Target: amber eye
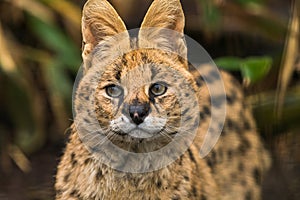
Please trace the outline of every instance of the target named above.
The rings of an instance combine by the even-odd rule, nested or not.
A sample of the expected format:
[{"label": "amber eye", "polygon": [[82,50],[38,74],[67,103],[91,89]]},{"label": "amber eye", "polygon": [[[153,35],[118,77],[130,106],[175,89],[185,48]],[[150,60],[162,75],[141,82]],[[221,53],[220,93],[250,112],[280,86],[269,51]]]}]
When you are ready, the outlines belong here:
[{"label": "amber eye", "polygon": [[110,85],[105,88],[106,90],[107,95],[111,97],[116,98],[120,97],[123,93],[123,89],[122,88],[118,86],[113,84],[114,85]]},{"label": "amber eye", "polygon": [[164,94],[165,94],[165,93],[167,90],[167,88],[164,84],[160,83],[157,83],[153,84],[150,88],[150,93],[155,96],[160,96]]}]

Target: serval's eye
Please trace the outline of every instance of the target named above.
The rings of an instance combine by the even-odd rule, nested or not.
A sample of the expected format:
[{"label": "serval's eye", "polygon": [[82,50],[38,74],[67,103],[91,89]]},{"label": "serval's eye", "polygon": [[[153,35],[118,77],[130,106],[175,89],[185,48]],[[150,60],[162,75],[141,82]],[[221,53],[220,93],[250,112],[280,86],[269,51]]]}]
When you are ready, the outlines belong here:
[{"label": "serval's eye", "polygon": [[113,84],[111,85],[110,85],[105,88],[106,90],[107,95],[111,97],[116,98],[120,97],[123,93],[123,89],[119,86]]},{"label": "serval's eye", "polygon": [[165,84],[160,83],[157,83],[153,84],[150,88],[150,93],[155,96],[160,96],[166,93],[167,89],[167,86],[163,85]]}]

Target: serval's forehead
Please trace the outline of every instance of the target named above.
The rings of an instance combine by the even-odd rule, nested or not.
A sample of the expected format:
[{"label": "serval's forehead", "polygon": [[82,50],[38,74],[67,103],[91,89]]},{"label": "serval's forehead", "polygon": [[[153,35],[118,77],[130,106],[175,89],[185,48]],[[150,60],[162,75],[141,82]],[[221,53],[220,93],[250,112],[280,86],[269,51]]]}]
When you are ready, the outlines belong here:
[{"label": "serval's forehead", "polygon": [[[142,79],[148,81],[152,80],[155,78],[166,78],[174,73],[175,70],[179,72],[187,68],[185,62],[182,58],[175,54],[168,53],[161,51],[150,49],[140,49],[129,52],[125,54],[114,62],[111,72],[115,74],[114,77],[118,80],[122,79],[125,80],[127,79],[134,80]],[[158,75],[163,77],[155,77]]]}]

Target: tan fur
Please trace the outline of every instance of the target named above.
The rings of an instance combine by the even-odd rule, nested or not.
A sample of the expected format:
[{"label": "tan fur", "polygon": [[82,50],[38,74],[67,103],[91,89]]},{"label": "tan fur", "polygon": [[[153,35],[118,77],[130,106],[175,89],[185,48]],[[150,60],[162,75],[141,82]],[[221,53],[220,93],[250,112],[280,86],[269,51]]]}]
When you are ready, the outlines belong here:
[{"label": "tan fur", "polygon": [[[84,100],[88,99],[94,105],[97,121],[103,127],[103,132],[115,146],[130,152],[143,153],[155,151],[167,145],[174,139],[172,133],[180,131],[180,127],[188,128],[193,127],[197,121],[200,126],[194,128],[197,133],[192,143],[187,150],[172,163],[158,170],[144,173],[128,173],[116,170],[98,160],[105,156],[106,149],[100,149],[97,153],[88,148],[93,145],[93,140],[83,143],[77,128],[74,123],[70,129],[70,138],[58,168],[55,187],[57,200],[93,199],[98,200],[124,199],[139,200],[143,199],[158,200],[185,200],[246,199],[261,199],[261,182],[264,174],[269,167],[270,160],[258,134],[250,109],[244,103],[242,91],[237,82],[227,73],[221,72],[227,96],[226,109],[226,119],[220,139],[208,156],[202,159],[200,155],[200,150],[212,118],[210,113],[212,108],[208,86],[201,78],[204,74],[208,74],[209,81],[215,82],[211,66],[202,67],[200,73],[186,64],[186,50],[182,38],[174,36],[176,46],[169,46],[170,38],[160,38],[159,32],[140,32],[137,44],[138,48],[131,46],[131,51],[120,49],[122,47],[130,48],[130,38],[126,34],[116,40],[111,40],[106,38],[124,32],[125,26],[114,10],[106,0],[89,0],[84,8],[83,15],[83,36],[85,44],[83,55],[86,75],[101,74],[95,93],[95,98],[91,98],[84,88],[88,87],[88,83],[81,83],[75,101],[75,106],[85,108]],[[116,119],[123,116],[122,109],[135,101],[150,105],[149,117],[156,119],[166,119],[165,129],[149,138],[139,139],[133,137],[128,134],[111,134],[112,131],[121,132],[112,122],[123,124]],[[167,28],[178,31],[179,36],[183,34],[184,17],[179,0],[154,0],[142,24],[142,30],[152,27]],[[148,159],[142,160],[128,160],[119,155],[113,155],[110,159],[112,164],[120,164],[131,167],[148,166],[152,164]],[[161,80],[165,81],[170,85],[165,95],[155,97],[151,100],[149,90],[152,84]],[[112,83],[120,84],[124,89],[124,99],[111,98],[106,95],[104,87]],[[188,134],[183,131],[178,146],[183,146],[190,141],[185,138]],[[157,156],[154,161],[162,162],[173,154]],[[154,129],[161,126],[161,122],[153,120],[152,124]],[[99,48],[99,44],[112,47],[107,49]],[[88,113],[84,118],[88,122],[91,117]],[[116,49],[121,50],[112,55]],[[123,41],[122,45],[115,41]],[[119,110],[115,105],[121,105]],[[180,94],[175,95],[178,90]]]}]

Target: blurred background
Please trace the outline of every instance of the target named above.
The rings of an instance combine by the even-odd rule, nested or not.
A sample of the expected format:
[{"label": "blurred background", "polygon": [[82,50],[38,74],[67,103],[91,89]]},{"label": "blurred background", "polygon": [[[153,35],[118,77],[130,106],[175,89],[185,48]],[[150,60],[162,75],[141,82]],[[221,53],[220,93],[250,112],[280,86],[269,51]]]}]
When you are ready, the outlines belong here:
[{"label": "blurred background", "polygon": [[[56,167],[63,150],[66,139],[66,130],[72,122],[72,104],[71,100],[73,83],[81,63],[81,34],[80,30],[81,10],[85,0],[0,0],[0,200],[45,200],[54,198],[53,184]],[[199,42],[209,53],[220,67],[230,71],[243,85],[247,96],[246,103],[252,106],[259,130],[273,156],[273,166],[266,179],[264,189],[264,199],[300,199],[300,76],[299,37],[300,3],[296,0],[191,0],[182,2],[186,17],[186,34]],[[110,0],[126,24],[128,29],[138,28],[152,0]]]}]

